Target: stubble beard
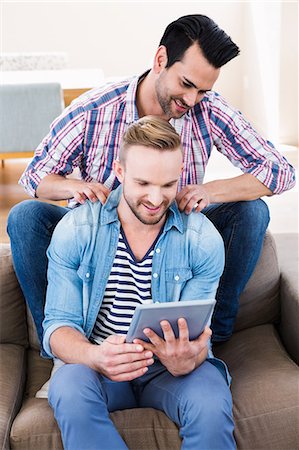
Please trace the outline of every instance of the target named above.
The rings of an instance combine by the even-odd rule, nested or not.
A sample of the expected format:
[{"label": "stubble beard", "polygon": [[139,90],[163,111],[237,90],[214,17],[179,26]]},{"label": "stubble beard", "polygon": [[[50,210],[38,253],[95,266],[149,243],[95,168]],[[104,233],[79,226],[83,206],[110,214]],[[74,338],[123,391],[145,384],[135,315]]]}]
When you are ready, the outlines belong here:
[{"label": "stubble beard", "polygon": [[145,218],[143,216],[138,210],[139,205],[140,206],[142,207],[142,204],[147,202],[144,202],[140,201],[135,204],[127,197],[124,191],[123,190],[123,195],[126,202],[130,209],[134,215],[139,221],[145,225],[155,225],[159,223],[167,213],[170,205],[168,202],[163,202],[163,204],[164,208],[160,215],[156,217],[152,217],[151,219]]}]

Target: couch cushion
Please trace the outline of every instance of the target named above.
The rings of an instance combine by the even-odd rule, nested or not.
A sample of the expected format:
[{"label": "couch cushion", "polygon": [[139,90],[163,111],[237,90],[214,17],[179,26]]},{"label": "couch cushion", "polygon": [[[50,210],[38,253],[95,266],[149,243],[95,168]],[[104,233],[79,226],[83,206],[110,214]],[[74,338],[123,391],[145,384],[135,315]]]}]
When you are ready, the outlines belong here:
[{"label": "couch cushion", "polygon": [[1,366],[0,377],[1,395],[0,418],[0,449],[9,449],[9,443],[10,429],[13,421],[21,405],[25,381],[25,350],[23,346],[12,344],[0,344],[0,356]]},{"label": "couch cushion", "polygon": [[232,384],[232,392],[234,403],[234,414],[236,426],[235,433],[238,449],[293,450],[298,447],[299,437],[298,419],[299,415],[299,368],[290,358],[283,347],[274,325],[263,325],[235,333],[230,341],[217,347],[214,352],[227,363],[233,379]]},{"label": "couch cushion", "polygon": [[11,253],[9,244],[0,244],[0,316],[1,320],[0,333],[0,342],[5,343],[16,344],[26,346],[28,343],[27,336],[26,317],[24,299],[13,269]]},{"label": "couch cushion", "polygon": [[240,307],[235,326],[235,331],[239,331],[251,327],[268,323],[278,322],[280,310],[279,305],[279,293],[280,275],[275,244],[273,236],[267,231],[264,241],[263,249],[257,265],[240,298]]},{"label": "couch cushion", "polygon": [[[178,432],[178,428],[161,412],[149,408],[145,409],[135,409],[115,412],[110,415],[112,419],[126,443],[131,450],[147,450],[151,449],[168,450],[179,450],[181,446],[181,442]],[[28,398],[23,404],[22,408],[13,424],[10,441],[12,450],[27,450],[31,449],[48,450],[54,450],[63,449],[60,432],[54,417],[52,410],[45,399]]]}]

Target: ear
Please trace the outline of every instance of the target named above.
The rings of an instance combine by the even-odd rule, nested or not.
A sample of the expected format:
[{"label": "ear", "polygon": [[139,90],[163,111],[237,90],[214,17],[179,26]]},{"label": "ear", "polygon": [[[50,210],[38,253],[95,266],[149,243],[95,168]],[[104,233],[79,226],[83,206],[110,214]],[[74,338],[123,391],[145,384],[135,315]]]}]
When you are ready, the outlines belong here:
[{"label": "ear", "polygon": [[166,67],[168,59],[167,56],[167,52],[166,47],[162,45],[162,46],[159,47],[155,55],[154,60],[153,69],[156,74],[158,74]]},{"label": "ear", "polygon": [[123,166],[118,160],[114,160],[113,163],[113,170],[119,182],[122,183],[124,179],[124,173],[125,171]]}]

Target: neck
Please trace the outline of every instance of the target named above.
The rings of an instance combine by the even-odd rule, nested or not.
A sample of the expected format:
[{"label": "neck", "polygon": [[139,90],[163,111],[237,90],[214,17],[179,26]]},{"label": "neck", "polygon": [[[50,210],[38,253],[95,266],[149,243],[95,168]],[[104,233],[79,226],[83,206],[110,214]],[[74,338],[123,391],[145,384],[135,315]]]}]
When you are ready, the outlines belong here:
[{"label": "neck", "polygon": [[136,102],[139,118],[149,115],[152,115],[168,120],[162,110],[157,98],[155,90],[155,78],[153,70],[151,70],[146,77],[142,80],[138,86],[137,91],[136,98]]}]

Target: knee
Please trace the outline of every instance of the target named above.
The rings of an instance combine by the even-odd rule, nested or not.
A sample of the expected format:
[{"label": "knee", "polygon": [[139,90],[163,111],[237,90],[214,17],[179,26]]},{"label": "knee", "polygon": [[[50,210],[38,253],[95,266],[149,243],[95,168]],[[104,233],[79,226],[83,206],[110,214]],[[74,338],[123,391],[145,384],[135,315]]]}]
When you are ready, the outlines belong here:
[{"label": "knee", "polygon": [[101,394],[100,387],[96,372],[86,366],[78,364],[66,364],[56,371],[50,383],[48,399],[50,405],[56,414],[62,415],[72,419],[73,423],[77,419],[81,422],[85,412],[87,413],[90,408],[90,401],[93,393],[97,392],[97,397]]},{"label": "knee", "polygon": [[265,232],[269,223],[270,219],[269,210],[267,205],[261,198],[256,200],[238,202],[234,204],[237,209],[238,221],[242,226],[244,225],[246,230],[250,232],[250,229],[260,232],[264,231]]},{"label": "knee", "polygon": [[249,210],[249,214],[253,219],[253,221],[261,227],[265,229],[266,229],[269,223],[270,219],[269,209],[266,203],[261,199],[258,199],[247,203],[252,203],[252,204]]},{"label": "knee", "polygon": [[217,389],[214,389],[212,393],[211,391],[208,396],[203,396],[199,399],[195,400],[195,397],[190,400],[189,404],[186,409],[190,411],[188,415],[191,420],[202,424],[205,423],[213,423],[213,425],[221,427],[226,417],[232,417],[232,401],[230,393],[228,387],[227,389],[228,392],[217,392]]},{"label": "knee", "polygon": [[17,204],[10,210],[7,221],[7,229],[9,236],[13,235],[16,231],[18,233],[27,228],[27,225],[31,219],[34,211],[35,211],[37,202],[34,200],[26,200]]}]

